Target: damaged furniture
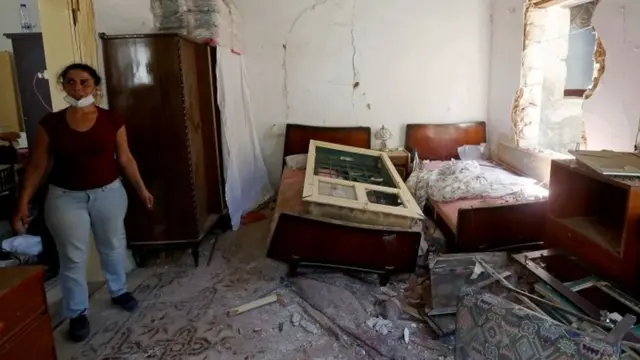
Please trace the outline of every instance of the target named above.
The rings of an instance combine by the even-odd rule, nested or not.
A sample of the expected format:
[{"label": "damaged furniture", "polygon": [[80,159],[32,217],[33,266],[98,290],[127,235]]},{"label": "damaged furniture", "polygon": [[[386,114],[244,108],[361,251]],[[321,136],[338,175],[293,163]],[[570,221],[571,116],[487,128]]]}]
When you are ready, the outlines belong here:
[{"label": "damaged furniture", "polygon": [[[601,321],[608,321],[628,313],[640,317],[640,303],[631,296],[625,293],[613,284],[595,276],[591,267],[582,263],[575,258],[560,250],[544,250],[512,255],[514,259],[538,277],[542,281],[534,285],[534,290],[541,296],[548,298],[552,301],[585,314],[593,319]],[[640,342],[640,339],[634,336],[634,342]]]},{"label": "damaged furniture", "polygon": [[154,210],[148,211],[129,183],[125,183],[129,198],[129,206],[125,222],[128,246],[132,249],[139,265],[144,262],[144,254],[149,248],[181,246],[190,247],[197,266],[199,258],[199,245],[204,236],[218,225],[223,226],[225,210],[220,118],[217,100],[216,77],[216,48],[198,43],[187,37],[170,33],[111,35],[102,34],[106,85],[110,107],[124,117],[131,151],[137,160],[141,175],[154,198]]},{"label": "damaged furniture", "polygon": [[[538,197],[523,200],[510,196],[491,198],[463,199],[445,202],[426,199],[424,207],[425,215],[431,217],[446,238],[446,247],[448,252],[469,252],[511,248],[536,247],[542,239],[547,205],[546,199]],[[405,148],[411,152],[415,150],[420,160],[430,160],[426,165],[429,171],[433,171],[446,164],[449,160],[459,159],[458,148],[467,145],[479,145],[486,142],[486,122],[471,122],[469,123],[443,124],[410,124],[406,126]],[[500,170],[507,176],[516,176],[510,171],[505,169],[498,163],[494,161],[482,163],[480,167],[485,166],[495,172]]]},{"label": "damaged furniture", "polygon": [[50,360],[56,359],[56,354],[50,316],[48,310],[46,295],[44,287],[44,269],[37,266],[23,266],[21,267],[0,268],[0,359],[27,359]]},{"label": "damaged furniture", "polygon": [[634,178],[615,177],[603,175],[573,160],[555,160],[551,163],[549,208],[546,221],[545,244],[551,248],[558,248],[579,258],[581,262],[593,268],[596,272],[621,284],[638,289],[638,275],[640,271],[640,249],[638,245],[638,236],[640,216],[640,183]]},{"label": "damaged furniture", "polygon": [[[382,284],[387,283],[391,274],[413,272],[415,269],[421,237],[420,224],[405,228],[356,223],[345,219],[334,219],[311,212],[308,201],[303,201],[303,192],[305,181],[306,156],[311,140],[368,149],[371,142],[371,130],[367,127],[338,127],[334,128],[287,124],[285,139],[283,163],[291,165],[285,167],[282,174],[271,231],[268,253],[269,257],[289,264],[291,273],[295,274],[299,266],[322,266],[378,273]],[[291,159],[301,157],[300,166],[295,166]]]}]

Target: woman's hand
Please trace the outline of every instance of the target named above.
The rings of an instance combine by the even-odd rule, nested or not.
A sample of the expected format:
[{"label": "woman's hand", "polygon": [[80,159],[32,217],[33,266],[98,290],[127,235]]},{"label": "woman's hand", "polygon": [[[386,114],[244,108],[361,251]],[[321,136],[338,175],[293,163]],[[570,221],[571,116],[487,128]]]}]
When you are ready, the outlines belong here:
[{"label": "woman's hand", "polygon": [[141,199],[149,211],[153,209],[154,202],[154,199],[150,192],[145,188],[144,188],[139,191],[139,195]]},{"label": "woman's hand", "polygon": [[23,234],[28,226],[29,216],[28,209],[28,205],[19,205],[16,210],[16,211],[12,220],[12,227],[15,232],[19,234]]}]

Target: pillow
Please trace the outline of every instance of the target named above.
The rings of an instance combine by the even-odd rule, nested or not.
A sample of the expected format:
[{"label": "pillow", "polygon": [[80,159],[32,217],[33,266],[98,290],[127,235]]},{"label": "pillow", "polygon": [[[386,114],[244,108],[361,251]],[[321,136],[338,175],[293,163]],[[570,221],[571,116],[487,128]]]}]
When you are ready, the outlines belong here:
[{"label": "pillow", "polygon": [[286,157],[285,156],[285,161],[287,168],[294,169],[298,169],[302,170],[306,169],[307,158],[307,154],[293,154],[295,155],[290,155]]},{"label": "pillow", "polygon": [[484,160],[488,158],[486,152],[486,145],[487,144],[483,143],[479,145],[463,145],[457,149],[460,160]]}]

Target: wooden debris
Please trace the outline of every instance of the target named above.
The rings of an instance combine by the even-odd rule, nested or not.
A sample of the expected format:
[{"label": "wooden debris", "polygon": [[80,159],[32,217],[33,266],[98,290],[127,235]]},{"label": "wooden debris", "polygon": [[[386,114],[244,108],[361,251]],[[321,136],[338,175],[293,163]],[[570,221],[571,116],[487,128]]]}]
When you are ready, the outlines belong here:
[{"label": "wooden debris", "polygon": [[250,302],[232,309],[228,310],[228,316],[235,316],[243,313],[278,301],[278,296],[275,294],[269,296]]},{"label": "wooden debris", "polygon": [[416,319],[422,321],[420,322],[424,322],[424,320],[416,308],[406,305],[403,307],[403,311]]}]

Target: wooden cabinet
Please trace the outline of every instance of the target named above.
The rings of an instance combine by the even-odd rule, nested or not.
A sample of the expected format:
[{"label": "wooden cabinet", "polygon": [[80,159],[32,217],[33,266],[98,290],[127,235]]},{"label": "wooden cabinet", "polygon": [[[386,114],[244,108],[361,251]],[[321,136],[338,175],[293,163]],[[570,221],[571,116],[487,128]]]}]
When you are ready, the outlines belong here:
[{"label": "wooden cabinet", "polygon": [[402,180],[406,181],[410,172],[409,170],[410,166],[410,156],[409,152],[404,149],[398,149],[387,152],[389,158],[395,167]]},{"label": "wooden cabinet", "polygon": [[[141,175],[155,199],[155,206],[151,212],[146,209],[133,189],[127,184],[129,207],[126,219],[127,239],[129,247],[190,244],[196,251],[198,243],[225,210],[219,109],[217,103],[215,67],[216,49],[175,34],[109,35],[102,34],[106,85],[109,107],[124,116],[131,150],[138,163]],[[197,251],[193,255],[197,261]]]},{"label": "wooden cabinet", "polygon": [[[44,115],[48,114],[51,107],[51,96],[48,80],[37,78],[37,74],[47,69],[46,64],[42,37],[42,33],[11,33],[3,35],[11,40],[20,102],[24,127],[30,145],[34,138],[37,126]],[[51,72],[48,76],[55,77],[57,74]]]},{"label": "wooden cabinet", "polygon": [[47,360],[56,358],[51,320],[47,308],[47,302],[43,284],[44,269],[37,267],[15,267],[13,268],[0,268],[0,359],[7,360],[32,359]]},{"label": "wooden cabinet", "polygon": [[549,205],[545,233],[545,243],[551,247],[562,249],[576,257],[583,263],[589,266],[596,272],[615,281],[620,284],[637,287],[638,272],[640,263],[640,256],[638,244],[638,224],[640,220],[640,187],[602,175],[585,166],[579,164],[574,160],[555,160],[551,163]]}]

